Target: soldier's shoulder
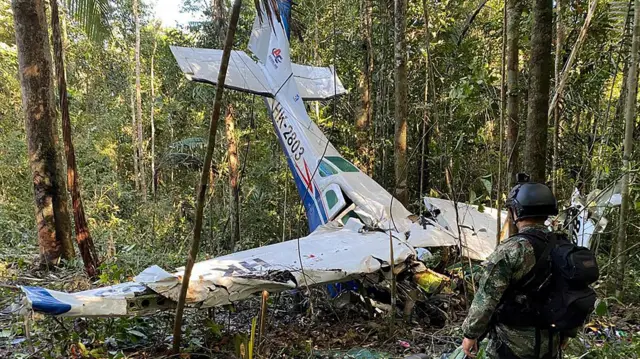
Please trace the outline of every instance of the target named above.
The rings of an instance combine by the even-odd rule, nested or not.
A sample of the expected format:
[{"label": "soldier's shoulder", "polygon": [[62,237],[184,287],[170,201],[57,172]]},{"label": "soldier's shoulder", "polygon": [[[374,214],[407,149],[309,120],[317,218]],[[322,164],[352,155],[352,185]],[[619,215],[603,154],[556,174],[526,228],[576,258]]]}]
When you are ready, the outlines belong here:
[{"label": "soldier's shoulder", "polygon": [[527,248],[532,247],[530,242],[529,237],[526,236],[521,234],[517,234],[508,238],[503,244],[504,247],[513,249],[516,248]]},{"label": "soldier's shoulder", "polygon": [[527,238],[527,237],[520,235],[515,235],[504,241],[496,250],[495,255],[496,259],[501,257],[515,259],[519,258],[521,261],[524,256],[534,252],[533,247]]}]

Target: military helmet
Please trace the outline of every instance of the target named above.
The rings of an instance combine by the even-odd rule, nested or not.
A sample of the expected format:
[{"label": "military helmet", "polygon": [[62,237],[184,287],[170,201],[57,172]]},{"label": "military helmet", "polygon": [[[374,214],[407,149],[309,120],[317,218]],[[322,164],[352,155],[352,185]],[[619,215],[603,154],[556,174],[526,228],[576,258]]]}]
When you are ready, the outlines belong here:
[{"label": "military helmet", "polygon": [[512,188],[506,202],[506,207],[513,210],[517,220],[528,218],[535,218],[546,217],[558,214],[557,201],[550,188],[543,183],[529,182],[528,176],[520,174],[518,176],[518,184]]}]

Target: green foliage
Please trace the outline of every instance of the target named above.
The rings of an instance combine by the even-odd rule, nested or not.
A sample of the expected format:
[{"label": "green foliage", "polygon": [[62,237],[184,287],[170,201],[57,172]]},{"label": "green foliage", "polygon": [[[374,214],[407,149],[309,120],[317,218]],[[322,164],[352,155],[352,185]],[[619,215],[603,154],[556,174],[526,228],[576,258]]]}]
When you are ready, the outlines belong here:
[{"label": "green foliage", "polygon": [[[150,110],[154,102],[157,194],[143,202],[134,188],[131,107],[134,30],[131,0],[68,0],[68,12],[76,21],[67,21],[66,59],[71,118],[82,196],[94,240],[103,261],[98,285],[127,281],[149,265],[157,264],[168,270],[184,265],[188,240],[192,234],[195,200],[214,94],[214,87],[186,81],[168,46],[219,47],[213,22],[206,20],[193,27],[155,29],[149,3],[141,3],[141,72],[145,166],[150,167]],[[485,208],[497,197],[499,142],[501,27],[503,1],[489,0],[461,39],[462,31],[478,2],[460,1],[427,1],[430,14],[430,60],[434,86],[424,101],[426,46],[422,2],[409,2],[407,23],[409,106],[408,126],[409,186],[414,213],[419,207],[421,124],[427,110],[430,139],[426,144],[428,181],[424,192],[432,196],[449,195],[444,169],[450,167],[455,198]],[[622,150],[621,94],[623,67],[628,51],[628,1],[601,2],[560,103],[561,114],[559,198],[568,198],[577,184],[587,193],[619,179]],[[226,91],[225,101],[234,105],[241,169],[240,200],[241,250],[308,235],[305,214],[261,98]],[[30,268],[38,253],[33,210],[32,174],[28,164],[12,16],[9,0],[0,2],[0,236],[0,279],[14,281]],[[323,66],[335,63],[339,76],[350,94],[335,100],[307,104],[311,116],[345,158],[353,162],[358,158],[354,122],[360,103],[357,83],[365,56],[360,25],[360,2],[344,0],[297,1],[293,15],[300,24],[303,41],[291,38],[293,61],[299,63]],[[373,122],[370,145],[375,154],[373,178],[389,190],[394,186],[393,9],[391,1],[373,2]],[[117,348],[151,344],[164,333],[166,317],[148,319],[91,320],[88,329],[72,335],[50,319],[34,327],[39,343],[52,347],[51,356],[67,357],[71,345],[97,356],[125,357]],[[201,260],[225,253],[221,245],[229,236],[229,197],[227,144],[221,124],[215,144],[211,182],[205,210]],[[595,342],[569,351],[576,359],[587,350],[593,358],[638,356],[638,339],[634,335],[618,342]],[[599,238],[598,253],[604,280],[599,290],[607,290],[615,255],[612,237],[618,231],[616,214],[610,214],[606,231]],[[623,301],[636,301],[640,296],[638,257],[638,231],[629,231],[628,291]],[[526,95],[530,16],[526,9],[521,20],[521,95]],[[243,6],[234,47],[245,51],[255,13],[252,4]],[[567,53],[577,36],[586,10],[578,6],[566,9]],[[212,323],[192,330],[192,348],[201,348],[204,335],[220,336],[222,328]],[[209,1],[185,1],[185,10],[211,17]],[[609,317],[615,303],[604,294],[596,309],[597,317]],[[150,65],[154,39],[158,42],[154,60],[156,96],[150,99]],[[473,275],[467,265],[449,268],[469,285]],[[18,321],[0,331],[0,337],[24,335]],[[640,204],[638,185],[632,185],[632,198]],[[81,267],[76,260],[66,264],[70,270]],[[526,102],[521,101],[522,119],[526,113]],[[63,283],[54,282],[52,287],[65,290]],[[638,223],[637,207],[630,222]],[[519,136],[526,141],[523,125]]]},{"label": "green foliage", "polygon": [[67,0],[67,7],[71,15],[79,22],[87,36],[94,41],[98,42],[105,39],[109,33],[110,27],[108,22],[108,18],[112,10],[111,3],[107,0]]}]

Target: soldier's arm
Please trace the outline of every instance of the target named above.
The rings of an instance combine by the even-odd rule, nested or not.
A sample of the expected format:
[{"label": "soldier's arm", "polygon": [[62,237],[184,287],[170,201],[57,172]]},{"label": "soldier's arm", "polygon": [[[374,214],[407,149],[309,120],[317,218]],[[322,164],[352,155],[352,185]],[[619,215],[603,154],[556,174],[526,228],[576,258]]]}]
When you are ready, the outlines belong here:
[{"label": "soldier's arm", "polygon": [[500,245],[492,255],[487,260],[484,266],[484,270],[481,276],[478,288],[475,295],[467,317],[464,322],[462,327],[465,338],[476,339],[487,331],[492,317],[498,304],[511,282],[519,280],[533,265],[530,260],[528,254],[532,249],[526,240],[518,240],[514,238]]}]

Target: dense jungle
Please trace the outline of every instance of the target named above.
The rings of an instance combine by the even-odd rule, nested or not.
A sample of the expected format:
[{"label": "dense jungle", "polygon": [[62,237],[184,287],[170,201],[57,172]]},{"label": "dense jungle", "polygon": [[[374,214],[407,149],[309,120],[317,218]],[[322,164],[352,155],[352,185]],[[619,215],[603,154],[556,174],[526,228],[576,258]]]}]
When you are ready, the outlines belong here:
[{"label": "dense jungle", "polygon": [[[181,13],[191,20],[168,23],[157,16],[169,0],[0,0],[0,358],[383,358],[425,353],[434,359],[454,350],[462,341],[461,323],[471,303],[479,261],[466,260],[454,250],[438,248],[425,264],[449,282],[408,317],[396,310],[374,312],[360,301],[328,297],[324,285],[257,297],[216,308],[185,311],[179,354],[172,353],[174,309],[139,317],[61,318],[25,313],[21,286],[38,286],[69,293],[126,282],[148,267],[157,265],[169,271],[185,266],[191,253],[199,261],[309,235],[306,213],[262,96],[226,90],[214,111],[216,86],[189,81],[178,65],[169,46],[223,49],[234,3],[242,3],[231,48],[249,53],[248,44],[257,9],[264,0],[174,0]],[[552,187],[561,208],[569,207],[576,191],[585,198],[611,188],[620,193],[621,203],[605,210],[606,226],[591,239],[600,269],[595,310],[577,338],[570,339],[565,358],[640,358],[640,195],[637,145],[640,135],[637,94],[640,36],[640,0],[297,0],[291,8],[291,61],[312,66],[334,66],[348,94],[305,104],[311,118],[344,157],[376,181],[412,213],[424,213],[423,196],[447,199],[486,208],[501,208],[519,171]],[[194,228],[199,228],[199,251],[193,252]],[[389,308],[396,303],[392,290]],[[40,67],[24,67],[30,61]]]}]

